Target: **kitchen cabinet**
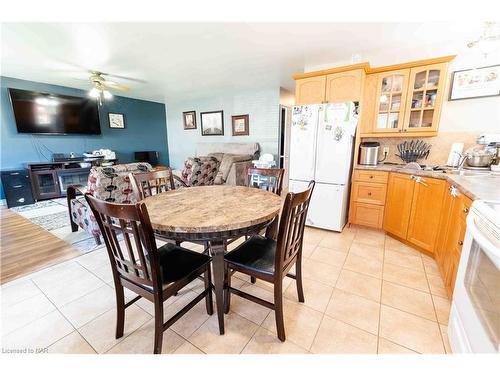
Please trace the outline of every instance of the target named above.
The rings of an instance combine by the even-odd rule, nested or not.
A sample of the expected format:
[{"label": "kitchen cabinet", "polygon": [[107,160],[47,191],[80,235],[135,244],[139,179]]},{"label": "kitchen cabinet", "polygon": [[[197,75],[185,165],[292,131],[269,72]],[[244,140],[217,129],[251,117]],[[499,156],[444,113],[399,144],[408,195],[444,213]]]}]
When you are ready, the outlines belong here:
[{"label": "kitchen cabinet", "polygon": [[364,74],[364,70],[358,69],[349,71],[326,75],[326,90],[325,101],[329,103],[348,101],[360,101],[361,99]]},{"label": "kitchen cabinet", "polygon": [[397,173],[390,173],[388,187],[383,226],[384,230],[404,240],[429,254],[433,253],[437,239],[439,235],[439,227],[440,217],[446,185],[444,180],[412,175]]},{"label": "kitchen cabinet", "polygon": [[355,170],[353,174],[353,181],[351,189],[351,198],[349,216],[349,223],[354,224],[377,228],[382,228],[387,187],[388,176],[388,172],[381,171],[361,170]]},{"label": "kitchen cabinet", "polygon": [[469,211],[472,201],[448,183],[444,197],[442,210],[440,218],[438,239],[435,250],[435,258],[444,281],[445,287],[450,298],[453,292],[454,287],[466,229],[466,217]]},{"label": "kitchen cabinet", "polygon": [[319,104],[325,102],[326,76],[316,76],[314,77],[300,79],[296,81],[296,105],[315,104]]},{"label": "kitchen cabinet", "polygon": [[443,63],[413,68],[410,71],[408,93],[408,97],[405,110],[405,115],[403,127],[403,132],[413,133],[432,132],[437,132],[444,93],[444,89],[447,76],[447,63]]},{"label": "kitchen cabinet", "polygon": [[437,237],[441,210],[443,205],[443,198],[447,184],[444,180],[420,177],[414,177],[415,184],[413,193],[412,204],[408,226],[408,230],[406,238],[409,242],[430,253],[433,252]]},{"label": "kitchen cabinet", "polygon": [[[365,112],[370,124],[363,124],[361,131],[363,137],[395,137],[428,136],[437,135],[447,76],[448,62],[424,65],[403,69],[388,70],[378,73],[368,74],[365,80],[367,84],[365,88],[364,105],[372,107]],[[377,82],[375,90],[369,86],[375,79]]]},{"label": "kitchen cabinet", "polygon": [[405,113],[406,99],[410,69],[404,69],[377,74],[377,87],[373,123],[373,132],[378,133],[388,133],[401,132]]},{"label": "kitchen cabinet", "polygon": [[411,211],[415,185],[415,183],[411,175],[398,173],[390,173],[388,182],[387,193],[383,223],[383,229],[392,234],[403,239],[406,239]]}]

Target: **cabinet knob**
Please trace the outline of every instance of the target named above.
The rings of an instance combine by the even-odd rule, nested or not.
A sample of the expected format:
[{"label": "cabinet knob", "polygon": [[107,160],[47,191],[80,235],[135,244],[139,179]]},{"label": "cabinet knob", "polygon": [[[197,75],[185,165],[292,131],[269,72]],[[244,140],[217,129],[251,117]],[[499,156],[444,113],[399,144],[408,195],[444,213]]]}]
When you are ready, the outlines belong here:
[{"label": "cabinet knob", "polygon": [[458,243],[458,245],[462,246],[463,245],[463,241],[461,240],[459,240]]},{"label": "cabinet knob", "polygon": [[370,192],[368,192],[368,196],[371,196],[373,194]]},{"label": "cabinet knob", "polygon": [[403,129],[404,132],[407,132],[407,129]]},{"label": "cabinet knob", "polygon": [[464,213],[468,213],[469,211],[469,210],[466,206],[463,210]]},{"label": "cabinet knob", "polygon": [[369,178],[372,179],[375,177],[372,175],[370,175]]}]

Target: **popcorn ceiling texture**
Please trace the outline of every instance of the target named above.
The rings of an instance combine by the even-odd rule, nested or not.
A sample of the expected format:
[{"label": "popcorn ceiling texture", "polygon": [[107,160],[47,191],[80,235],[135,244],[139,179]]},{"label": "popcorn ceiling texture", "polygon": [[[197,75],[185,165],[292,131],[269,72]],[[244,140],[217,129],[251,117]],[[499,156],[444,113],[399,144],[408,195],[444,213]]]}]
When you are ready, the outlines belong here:
[{"label": "popcorn ceiling texture", "polygon": [[396,154],[398,153],[397,149],[397,145],[406,141],[410,142],[412,140],[422,140],[427,143],[432,145],[428,159],[419,160],[419,164],[438,165],[445,165],[448,158],[448,155],[452,144],[457,142],[464,143],[464,150],[465,150],[476,145],[476,139],[480,132],[441,132],[435,137],[429,137],[387,138],[363,138],[362,141],[373,141],[378,142],[381,144],[379,155],[380,160],[383,156],[383,146],[389,146],[389,154],[386,160],[387,162],[404,163]]}]

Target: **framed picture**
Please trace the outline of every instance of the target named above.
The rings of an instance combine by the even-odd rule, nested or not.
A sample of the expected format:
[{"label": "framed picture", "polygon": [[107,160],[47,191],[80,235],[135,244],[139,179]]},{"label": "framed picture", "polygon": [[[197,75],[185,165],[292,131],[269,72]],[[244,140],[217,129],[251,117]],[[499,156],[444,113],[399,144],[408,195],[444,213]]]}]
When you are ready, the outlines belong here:
[{"label": "framed picture", "polygon": [[183,112],[184,130],[188,130],[195,129],[197,128],[196,121],[196,112],[194,111],[189,111],[187,112]]},{"label": "framed picture", "polygon": [[114,113],[108,113],[109,121],[109,127],[111,128],[124,129],[125,127],[125,123],[124,114]]},{"label": "framed picture", "polygon": [[202,136],[224,135],[224,122],[223,111],[202,112],[200,113],[201,123],[201,130]]},{"label": "framed picture", "polygon": [[453,72],[449,101],[456,100],[496,96],[500,96],[500,65],[496,65],[481,68],[458,71]]},{"label": "framed picture", "polygon": [[249,135],[249,116],[250,115],[246,114],[244,115],[240,115],[232,116],[232,135],[235,136],[244,136]]}]

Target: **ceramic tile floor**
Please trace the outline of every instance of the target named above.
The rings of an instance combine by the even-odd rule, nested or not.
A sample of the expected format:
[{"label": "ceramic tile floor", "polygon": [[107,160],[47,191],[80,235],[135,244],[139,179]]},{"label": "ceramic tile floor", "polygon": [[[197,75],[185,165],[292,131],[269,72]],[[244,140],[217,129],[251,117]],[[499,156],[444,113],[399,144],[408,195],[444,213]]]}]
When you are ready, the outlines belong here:
[{"label": "ceramic tile floor", "polygon": [[[163,353],[288,353],[448,353],[449,347],[446,333],[450,306],[434,260],[411,249],[381,232],[359,228],[347,228],[340,234],[307,227],[304,242],[304,273],[305,304],[297,302],[295,283],[290,279],[285,279],[285,323],[287,340],[283,343],[276,339],[274,312],[236,296],[232,298],[231,312],[226,317],[226,335],[219,336],[216,315],[207,316],[203,300],[164,333]],[[152,304],[142,299],[126,311],[125,334],[119,341],[114,338],[115,320],[115,301],[110,269],[106,252],[102,249],[2,285],[2,345],[4,349],[37,348],[52,353],[151,353],[153,343],[153,325]],[[190,300],[202,286],[200,282],[194,282],[165,303],[165,317],[171,316]],[[233,285],[272,301],[272,290],[269,284],[259,281],[254,285],[243,275],[236,274]],[[128,293],[127,298],[133,298],[134,293]]]}]

